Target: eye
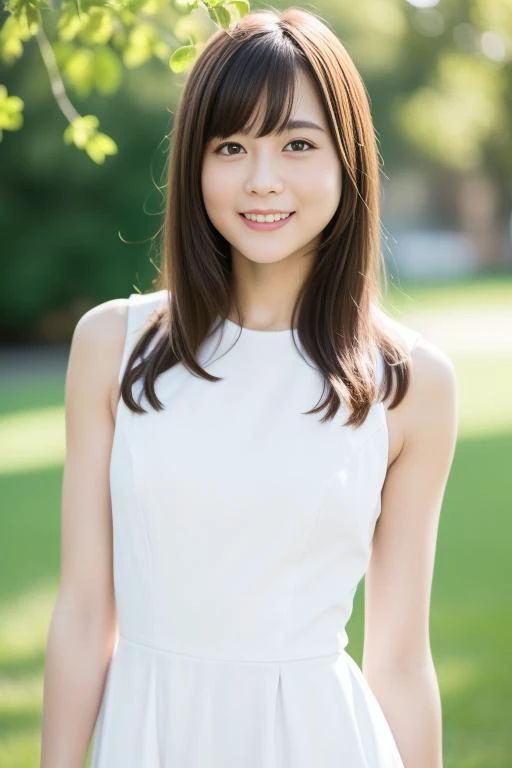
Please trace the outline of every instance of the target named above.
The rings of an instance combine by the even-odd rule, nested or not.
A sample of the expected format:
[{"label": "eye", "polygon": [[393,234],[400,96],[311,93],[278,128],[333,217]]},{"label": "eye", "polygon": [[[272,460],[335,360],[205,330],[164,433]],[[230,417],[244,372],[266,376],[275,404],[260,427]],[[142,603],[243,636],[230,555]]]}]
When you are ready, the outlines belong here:
[{"label": "eye", "polygon": [[[228,152],[226,153],[220,151],[226,147],[241,147],[240,143],[234,142],[226,142],[218,146],[215,151],[216,154],[222,154],[226,156],[231,156],[241,154],[237,152],[233,153]],[[294,144],[306,145],[309,148],[306,150],[300,150],[297,152],[291,152],[296,154],[305,152],[315,148],[311,143],[305,140],[297,139],[289,142],[286,146]]]},{"label": "eye", "polygon": [[[236,146],[240,147],[241,145],[237,143],[233,142],[226,142],[222,144],[215,150],[216,155],[217,154],[225,154],[227,153],[221,153],[220,149],[221,150],[226,147],[231,147]],[[228,152],[228,155],[232,154]]]},{"label": "eye", "polygon": [[[293,140],[289,142],[289,146],[291,144],[298,144],[307,145],[309,148],[314,149],[313,145],[309,142],[305,140],[297,139],[299,140]],[[304,152],[304,149],[300,151]]]}]

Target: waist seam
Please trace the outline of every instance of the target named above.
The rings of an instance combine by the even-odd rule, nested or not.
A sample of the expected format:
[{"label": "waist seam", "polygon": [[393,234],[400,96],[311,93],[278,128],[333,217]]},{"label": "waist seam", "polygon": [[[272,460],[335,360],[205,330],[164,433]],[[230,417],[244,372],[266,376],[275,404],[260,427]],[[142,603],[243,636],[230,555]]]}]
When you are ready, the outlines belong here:
[{"label": "waist seam", "polygon": [[323,654],[303,657],[295,657],[283,659],[230,659],[198,656],[184,653],[170,649],[165,649],[139,642],[127,637],[123,633],[118,633],[119,640],[126,644],[134,646],[150,652],[161,653],[168,655],[199,662],[221,664],[239,664],[243,665],[258,664],[262,665],[267,664],[271,665],[276,664],[306,663],[324,660],[331,658],[336,659],[345,653],[344,649]]}]

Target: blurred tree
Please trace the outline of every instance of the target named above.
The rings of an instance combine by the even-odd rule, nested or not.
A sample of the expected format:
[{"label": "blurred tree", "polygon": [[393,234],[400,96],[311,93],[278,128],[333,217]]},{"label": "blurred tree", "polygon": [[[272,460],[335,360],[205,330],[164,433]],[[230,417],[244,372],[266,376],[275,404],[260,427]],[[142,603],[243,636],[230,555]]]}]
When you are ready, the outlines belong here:
[{"label": "blurred tree", "polygon": [[362,72],[385,132],[386,141],[402,144],[404,137],[411,148],[443,166],[461,170],[473,168],[482,163],[491,151],[498,164],[512,171],[512,0],[396,0],[363,0],[357,3],[340,4],[324,0],[321,4],[330,22],[337,30]]},{"label": "blurred tree", "polygon": [[[184,72],[192,63],[204,45],[204,28],[192,13],[202,6],[215,24],[227,28],[250,11],[248,0],[112,0],[63,0],[50,6],[45,0],[5,0],[2,25],[0,29],[0,57],[6,65],[12,64],[23,55],[25,43],[35,38],[48,74],[54,98],[69,124],[64,133],[64,141],[84,150],[95,163],[102,164],[107,156],[117,153],[117,145],[111,137],[99,130],[99,119],[93,114],[80,115],[68,96],[66,88],[71,87],[80,99],[89,96],[94,89],[102,95],[110,95],[117,91],[122,81],[124,70],[139,67],[154,57],[165,63],[176,73]],[[0,141],[4,130],[19,130],[23,123],[23,100],[18,96],[9,95],[5,86],[0,86]]]},{"label": "blurred tree", "polygon": [[[382,129],[386,142],[403,143],[441,166],[461,171],[472,169],[489,158],[500,171],[512,172],[512,0],[368,0],[341,4],[326,0],[317,5],[325,11],[330,24],[339,32],[368,83],[377,110],[383,114]],[[85,150],[97,164],[118,149],[113,139],[101,132],[95,115],[80,115],[68,97],[67,88],[83,99],[94,91],[106,97],[118,90],[126,69],[135,69],[154,57],[177,73],[187,69],[200,51],[211,31],[195,11],[205,10],[214,24],[227,28],[250,10],[248,0],[60,0],[11,0],[4,0],[4,9],[0,19],[0,60],[9,66],[22,57],[26,43],[35,38],[56,100],[68,123],[63,139]],[[18,130],[23,122],[23,100],[0,86],[0,140],[2,130]]]},{"label": "blurred tree", "polygon": [[[23,40],[24,26],[6,7],[0,15],[0,62],[7,64],[0,75],[0,126],[5,138],[0,144],[0,269],[3,278],[0,284],[0,338],[11,341],[69,337],[70,328],[86,306],[148,284],[155,272],[145,246],[150,238],[153,261],[159,261],[159,248],[154,230],[160,225],[166,173],[165,162],[172,125],[172,114],[187,73],[171,70],[169,63],[174,50],[204,43],[220,23],[209,14],[213,3],[192,6],[179,0],[150,0],[139,7],[125,0],[89,4],[65,5],[39,11],[48,45],[34,34]],[[512,0],[361,0],[357,3],[317,0],[312,8],[340,37],[361,72],[371,98],[372,112],[387,172],[409,168],[429,186],[420,225],[465,230],[491,262],[499,252],[509,227],[512,169]],[[75,111],[82,119],[92,115],[99,121],[81,123],[82,136],[101,131],[119,145],[119,154],[100,166],[61,139],[64,118],[70,127]],[[58,77],[53,80],[42,53],[56,62]],[[101,141],[91,143],[97,158],[104,150]],[[272,7],[287,8],[290,0],[273,0]],[[19,34],[5,34],[14,22]],[[234,19],[233,3],[224,5]],[[23,114],[23,130],[7,135],[18,128]]]},{"label": "blurred tree", "polygon": [[437,226],[450,226],[466,233],[476,247],[480,263],[499,265],[506,262],[510,265],[510,219],[512,203],[512,0],[362,0],[357,3],[336,3],[331,0],[321,0],[320,7],[345,44],[361,70],[371,98],[378,136],[388,167],[412,167],[429,177],[431,190],[437,190],[430,199],[431,210],[424,217]]}]

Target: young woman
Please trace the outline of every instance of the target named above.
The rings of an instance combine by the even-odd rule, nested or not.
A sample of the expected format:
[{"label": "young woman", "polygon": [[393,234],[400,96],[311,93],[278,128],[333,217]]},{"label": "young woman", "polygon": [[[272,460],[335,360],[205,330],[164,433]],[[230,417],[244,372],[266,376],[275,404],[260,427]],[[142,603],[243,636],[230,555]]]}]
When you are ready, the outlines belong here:
[{"label": "young woman", "polygon": [[[442,762],[441,705],[429,640],[429,604],[439,516],[456,440],[456,386],[453,365],[440,349],[382,311],[379,304],[383,267],[379,242],[379,160],[365,85],[342,44],[322,20],[305,10],[251,12],[233,29],[216,31],[188,75],[173,129],[162,267],[153,291],[103,303],[83,315],[73,335],[66,385],[67,452],[63,485],[62,576],[48,641],[43,718],[42,768],[81,767],[93,734],[92,768],[440,768]],[[365,575],[365,633],[362,671],[345,649],[354,592]]]}]

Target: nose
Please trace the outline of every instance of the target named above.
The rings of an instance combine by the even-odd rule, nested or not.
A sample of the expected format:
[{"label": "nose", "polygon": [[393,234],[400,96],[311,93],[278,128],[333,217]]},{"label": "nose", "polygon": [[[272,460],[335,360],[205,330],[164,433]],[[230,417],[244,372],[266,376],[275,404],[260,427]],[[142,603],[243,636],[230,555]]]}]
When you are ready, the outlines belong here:
[{"label": "nose", "polygon": [[266,195],[271,192],[281,192],[283,189],[283,184],[281,179],[273,166],[274,164],[270,155],[261,155],[258,157],[254,156],[249,164],[249,169],[245,185],[246,191],[250,194]]}]

